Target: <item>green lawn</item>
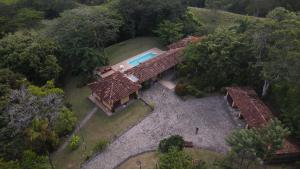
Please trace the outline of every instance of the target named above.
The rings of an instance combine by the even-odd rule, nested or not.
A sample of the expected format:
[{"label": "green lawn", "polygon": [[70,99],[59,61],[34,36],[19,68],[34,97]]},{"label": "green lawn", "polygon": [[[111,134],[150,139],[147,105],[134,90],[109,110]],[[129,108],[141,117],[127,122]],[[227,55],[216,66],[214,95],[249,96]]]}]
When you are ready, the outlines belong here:
[{"label": "green lawn", "polygon": [[[87,155],[91,154],[91,151],[97,142],[101,139],[111,140],[125,131],[130,127],[142,120],[145,116],[151,112],[150,108],[140,101],[136,101],[122,111],[116,114],[111,117],[107,117],[104,113],[99,110],[78,133],[81,137],[83,141],[79,148],[75,151],[71,152],[68,148],[52,157],[53,163],[56,169],[75,169],[79,168],[81,163],[83,163]],[[114,64],[147,50],[155,47],[157,48],[164,49],[162,44],[158,40],[157,38],[151,37],[142,37],[129,40],[114,45],[106,49],[106,52],[111,64]],[[93,109],[95,105],[90,102],[87,98],[91,92],[87,86],[80,88],[76,87],[81,79],[77,77],[72,77],[67,80],[67,83],[64,89],[65,93],[66,101],[72,104],[72,108],[78,118],[79,122],[85,115],[85,114]]]},{"label": "green lawn", "polygon": [[[153,169],[157,163],[158,161],[158,156],[159,156],[158,152],[147,152],[149,153],[144,153],[140,155],[131,158],[124,163],[118,168],[121,169],[139,169],[139,166],[137,165],[137,161],[141,161],[143,169]],[[215,161],[220,160],[224,158],[224,154],[222,154],[206,150],[200,149],[192,149],[188,148],[188,149],[183,150],[190,154],[194,160],[200,160],[206,162],[207,165],[211,167],[208,168],[211,169],[215,167],[212,167]],[[283,166],[279,165],[272,165],[267,167],[267,169],[282,169]],[[259,166],[253,166],[248,169],[264,169],[263,167]],[[283,169],[293,169],[293,167],[289,166],[284,166],[285,168]]]},{"label": "green lawn", "polygon": [[140,101],[138,100],[133,103],[127,108],[115,115],[111,117],[107,117],[103,112],[97,112],[84,127],[80,130],[78,134],[82,139],[80,147],[76,151],[71,151],[68,147],[58,154],[57,154],[52,158],[55,169],[79,169],[80,165],[84,162],[87,156],[90,155],[93,149],[97,142],[101,139],[112,140],[121,134],[129,128],[136,124],[143,119],[151,111],[149,107],[145,105]]},{"label": "green lawn", "polygon": [[235,21],[241,19],[245,18],[249,18],[251,20],[260,20],[264,18],[260,18],[251,16],[242,15],[234,13],[223,11],[217,10],[219,11],[213,11],[209,9],[201,8],[189,7],[189,9],[194,16],[196,18],[200,21],[209,32],[212,32],[216,28],[220,26],[228,27],[235,23]]},{"label": "green lawn", "polygon": [[67,82],[66,86],[64,88],[65,95],[66,101],[72,104],[72,108],[76,115],[79,121],[84,117],[86,113],[92,110],[95,106],[93,103],[88,100],[87,95],[88,97],[91,93],[90,89],[86,86],[81,88],[78,88],[77,86],[79,82],[79,77],[73,77],[66,80]]},{"label": "green lawn", "polygon": [[158,48],[163,50],[165,49],[164,45],[160,42],[158,38],[152,37],[140,37],[138,38],[132,39],[113,45],[107,48],[106,49],[105,51],[109,59],[111,65],[118,63],[131,57],[143,52],[152,48]]},{"label": "green lawn", "polygon": [[[144,153],[140,155],[134,157],[130,159],[120,166],[119,169],[139,169],[139,166],[137,166],[136,161],[141,161],[143,169],[153,169],[157,163],[159,154],[157,153],[159,152],[151,152],[147,153]],[[222,159],[223,155],[221,154],[206,150],[200,149],[185,149],[186,152],[192,156],[194,160],[200,160],[204,161],[208,164],[213,164],[215,161],[216,160]]]}]

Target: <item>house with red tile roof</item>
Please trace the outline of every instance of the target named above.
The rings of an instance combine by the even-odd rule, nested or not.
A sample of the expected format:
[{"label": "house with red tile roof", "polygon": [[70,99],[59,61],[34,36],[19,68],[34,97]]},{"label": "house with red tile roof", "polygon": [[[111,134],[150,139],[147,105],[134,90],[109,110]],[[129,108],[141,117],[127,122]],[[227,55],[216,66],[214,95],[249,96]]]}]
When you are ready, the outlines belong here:
[{"label": "house with red tile roof", "polygon": [[[267,105],[264,104],[264,103],[253,89],[248,87],[228,87],[226,97],[228,102],[231,107],[236,108],[240,111],[239,113],[239,117],[245,120],[246,124],[246,128],[253,128],[262,127],[268,123],[272,118],[274,118],[273,114]],[[277,161],[276,162],[289,160],[298,159],[300,158],[300,146],[295,139],[289,137],[284,140],[283,148],[277,151],[274,156],[273,161]]]},{"label": "house with red tile roof", "polygon": [[125,104],[129,102],[130,100],[138,98],[138,92],[143,82],[155,80],[159,76],[166,71],[174,67],[181,62],[181,57],[183,53],[184,48],[191,43],[195,43],[202,39],[201,37],[190,36],[182,40],[169,46],[169,50],[165,52],[161,52],[159,55],[137,65],[124,71],[118,70],[114,70],[110,67],[105,67],[96,69],[97,73],[100,78],[96,81],[88,85],[92,91],[91,97],[89,96],[90,100],[94,102],[97,105],[109,115],[111,115],[114,110],[120,106]]},{"label": "house with red tile roof", "polygon": [[138,94],[138,90],[139,90],[141,86],[133,81],[130,76],[127,76],[127,75],[120,72],[115,72],[115,73],[109,76],[94,82],[88,85],[91,89],[92,91],[92,95],[91,95],[94,99],[96,101],[101,103],[107,108],[111,111],[114,111],[116,107],[117,107],[128,102],[129,100],[133,98],[137,98]]}]

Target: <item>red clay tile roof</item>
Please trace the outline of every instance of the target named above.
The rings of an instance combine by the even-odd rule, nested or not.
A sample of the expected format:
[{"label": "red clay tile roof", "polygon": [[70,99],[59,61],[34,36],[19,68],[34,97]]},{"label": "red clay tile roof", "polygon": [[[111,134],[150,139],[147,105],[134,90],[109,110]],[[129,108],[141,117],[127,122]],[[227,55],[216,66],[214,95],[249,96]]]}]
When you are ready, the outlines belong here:
[{"label": "red clay tile roof", "polygon": [[122,99],[139,90],[140,86],[140,85],[133,82],[122,73],[120,72],[115,72],[115,73],[105,78],[99,80],[88,85],[91,88],[92,92],[96,94],[101,100],[111,104]]},{"label": "red clay tile roof", "polygon": [[249,127],[257,127],[261,126],[265,124],[270,120],[271,120],[273,116],[271,111],[270,110],[261,100],[253,89],[245,87],[230,87],[226,89],[233,100],[235,104],[241,112],[241,113]]},{"label": "red clay tile roof", "polygon": [[293,154],[297,154],[300,155],[300,145],[298,144],[296,140],[290,137],[288,139],[287,137],[284,141],[283,148],[277,151],[276,154],[277,155]]},{"label": "red clay tile roof", "polygon": [[[238,108],[241,112],[246,122],[249,126],[250,127],[259,127],[265,124],[270,120],[273,118],[272,112],[270,110],[260,99],[257,94],[253,89],[245,87],[228,87],[227,90],[229,94]],[[284,143],[283,148],[277,151],[276,155],[282,156],[280,155],[291,155],[293,154],[300,155],[300,146],[297,142],[297,141],[290,137],[284,140]]]},{"label": "red clay tile roof", "polygon": [[168,48],[169,49],[173,49],[185,47],[189,44],[191,43],[195,43],[198,42],[204,38],[205,38],[205,36],[199,37],[193,36],[189,36],[179,41],[169,45]]},{"label": "red clay tile roof", "polygon": [[133,75],[139,79],[137,83],[142,83],[150,79],[167,70],[181,62],[181,58],[180,58],[183,52],[183,48],[178,48],[176,49],[172,49],[154,58],[149,60],[146,62],[142,63],[135,67],[126,71],[125,74],[132,75]]}]

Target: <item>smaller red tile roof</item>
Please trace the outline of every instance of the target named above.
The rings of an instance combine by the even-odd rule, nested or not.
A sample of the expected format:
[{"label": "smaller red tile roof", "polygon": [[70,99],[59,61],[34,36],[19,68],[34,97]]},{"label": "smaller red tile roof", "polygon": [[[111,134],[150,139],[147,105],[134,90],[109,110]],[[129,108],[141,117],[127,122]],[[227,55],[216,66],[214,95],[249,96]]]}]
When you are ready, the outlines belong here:
[{"label": "smaller red tile roof", "polygon": [[140,86],[140,85],[135,83],[129,79],[126,75],[120,72],[115,72],[115,73],[109,76],[87,85],[91,88],[92,92],[96,94],[101,100],[106,102],[110,104],[112,104],[122,99],[139,90]]},{"label": "smaller red tile roof", "polygon": [[[231,97],[233,100],[235,104],[241,112],[246,122],[249,126],[250,128],[255,127],[260,127],[268,123],[273,117],[273,115],[271,111],[260,99],[257,94],[253,89],[246,87],[228,87],[227,89],[228,93]],[[279,156],[292,155],[300,155],[300,146],[297,142],[296,140],[291,137],[289,137],[284,140],[283,147],[282,149],[278,150],[275,154]]]},{"label": "smaller red tile roof", "polygon": [[229,87],[227,88],[228,94],[229,94],[240,111],[246,122],[250,128],[255,127],[259,127],[265,124],[270,120],[271,120],[273,116],[271,111],[261,100],[253,89],[246,87]]},{"label": "smaller red tile roof", "polygon": [[200,41],[204,38],[206,37],[204,36],[200,37],[194,36],[189,36],[179,41],[172,44],[168,45],[168,49],[173,49],[185,47],[189,44],[191,43],[195,43]]},{"label": "smaller red tile roof", "polygon": [[179,48],[175,49],[172,49],[154,58],[149,60],[146,62],[142,63],[135,67],[126,71],[125,74],[129,75],[133,75],[138,78],[138,83],[142,83],[148,80],[169,69],[181,62],[181,56],[183,53],[183,48]]}]

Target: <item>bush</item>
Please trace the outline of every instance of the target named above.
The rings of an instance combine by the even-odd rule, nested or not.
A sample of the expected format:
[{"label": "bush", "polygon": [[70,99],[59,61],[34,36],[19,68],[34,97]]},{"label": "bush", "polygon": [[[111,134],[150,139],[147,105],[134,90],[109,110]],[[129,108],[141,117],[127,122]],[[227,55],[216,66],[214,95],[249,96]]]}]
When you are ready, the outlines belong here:
[{"label": "bush", "polygon": [[65,107],[64,107],[60,113],[57,121],[55,125],[55,130],[59,135],[63,135],[68,133],[72,131],[74,128],[76,124],[77,120],[76,116],[75,116],[74,112],[73,112],[69,109]]},{"label": "bush", "polygon": [[151,86],[151,81],[149,80],[147,81],[142,83],[142,90],[145,90],[150,88]]},{"label": "bush", "polygon": [[204,88],[204,92],[211,93],[217,90],[216,89],[216,88],[212,86],[207,86],[209,87]]},{"label": "bush", "polygon": [[108,144],[108,141],[104,140],[100,140],[95,146],[93,150],[93,153],[97,153],[101,152],[105,150]]},{"label": "bush", "polygon": [[181,136],[177,135],[173,135],[175,136],[172,136],[168,138],[161,140],[159,144],[159,148],[160,152],[165,153],[169,152],[169,150],[173,147],[174,149],[174,147],[179,150],[182,150],[184,147],[184,140]]},{"label": "bush", "polygon": [[79,147],[80,143],[80,137],[78,135],[74,135],[71,139],[69,146],[71,149],[71,150],[75,150]]},{"label": "bush", "polygon": [[177,83],[175,89],[175,93],[179,96],[185,96],[187,93],[186,84],[181,83]]},{"label": "bush", "polygon": [[195,96],[199,98],[204,96],[205,94],[205,93],[199,90],[195,87],[191,85],[187,85],[186,89],[188,93],[189,94]]},{"label": "bush", "polygon": [[194,169],[208,169],[208,168],[205,162],[203,161],[198,161],[195,165]]}]

